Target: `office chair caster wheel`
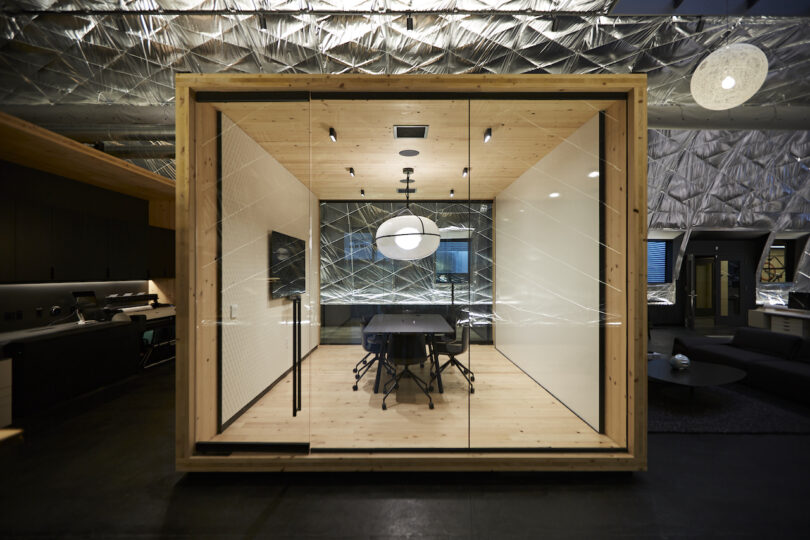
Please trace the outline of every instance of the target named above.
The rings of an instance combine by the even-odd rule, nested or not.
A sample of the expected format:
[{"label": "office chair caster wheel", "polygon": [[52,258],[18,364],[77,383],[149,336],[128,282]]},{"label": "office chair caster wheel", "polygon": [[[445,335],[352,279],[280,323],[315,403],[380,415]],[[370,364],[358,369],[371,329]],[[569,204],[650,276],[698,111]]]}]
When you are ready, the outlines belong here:
[{"label": "office chair caster wheel", "polygon": [[434,388],[433,386],[429,386],[428,389],[429,392],[431,392],[435,389]]},{"label": "office chair caster wheel", "polygon": [[475,393],[475,391],[474,387],[471,387],[470,389],[470,393],[473,394]]},{"label": "office chair caster wheel", "polygon": [[353,371],[353,373],[357,373],[358,369],[357,371],[357,368],[354,368]]},{"label": "office chair caster wheel", "polygon": [[394,389],[397,390],[399,389],[399,384],[397,384],[399,383],[395,384]]},{"label": "office chair caster wheel", "polygon": [[352,388],[353,390],[354,391],[358,391],[358,385],[356,384],[355,385],[354,384]]},{"label": "office chair caster wheel", "polygon": [[434,405],[431,401],[431,403],[429,403],[429,409],[434,409]]},{"label": "office chair caster wheel", "polygon": [[384,402],[382,405],[382,410],[386,410],[387,408],[386,404]]},{"label": "office chair caster wheel", "polygon": [[355,379],[358,380],[360,379],[360,376],[359,375],[355,375]]},{"label": "office chair caster wheel", "polygon": [[473,381],[474,383],[475,379],[474,375],[471,375],[471,381]]}]

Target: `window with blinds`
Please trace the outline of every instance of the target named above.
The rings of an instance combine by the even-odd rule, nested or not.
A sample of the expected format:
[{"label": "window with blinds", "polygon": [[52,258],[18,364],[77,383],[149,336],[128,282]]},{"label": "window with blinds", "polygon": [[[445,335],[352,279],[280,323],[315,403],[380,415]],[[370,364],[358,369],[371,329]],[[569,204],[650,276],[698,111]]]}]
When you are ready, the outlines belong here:
[{"label": "window with blinds", "polygon": [[648,284],[655,284],[666,283],[670,282],[668,268],[668,241],[647,241],[647,247],[648,251],[647,258],[648,263],[647,278]]}]

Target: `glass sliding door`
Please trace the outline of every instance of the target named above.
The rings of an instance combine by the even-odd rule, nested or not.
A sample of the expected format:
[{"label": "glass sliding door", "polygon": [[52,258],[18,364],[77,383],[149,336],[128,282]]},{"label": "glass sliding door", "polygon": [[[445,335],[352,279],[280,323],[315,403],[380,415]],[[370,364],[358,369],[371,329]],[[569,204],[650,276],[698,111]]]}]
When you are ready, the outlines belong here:
[{"label": "glass sliding door", "polygon": [[[438,377],[429,350],[438,352],[442,365],[450,359],[447,348],[430,342],[433,337],[450,346],[459,362],[467,363],[466,351],[456,350],[456,329],[448,323],[464,324],[469,312],[470,276],[475,276],[479,260],[471,239],[468,179],[468,102],[464,99],[397,99],[320,97],[313,94],[311,117],[313,191],[320,198],[320,273],[321,345],[311,359],[312,452],[342,450],[468,448],[468,384],[455,366],[448,366]],[[434,223],[439,233],[438,249],[421,258],[392,258],[381,251],[377,233],[388,220],[411,215]],[[402,325],[417,327],[431,320],[444,322],[440,332],[410,331]],[[404,251],[421,242],[415,229],[395,243]],[[364,336],[365,326],[383,322],[379,332]]]},{"label": "glass sliding door", "polygon": [[470,103],[471,185],[472,198],[493,199],[493,345],[473,347],[470,362],[475,374],[475,393],[471,397],[470,440],[471,448],[586,448],[616,445],[604,433],[603,381],[604,373],[605,327],[624,325],[622,314],[608,306],[609,292],[622,293],[624,283],[608,284],[607,257],[624,258],[624,248],[618,241],[611,245],[605,224],[624,221],[624,208],[607,200],[607,175],[625,167],[623,159],[606,160],[605,115],[623,115],[624,105],[615,101],[474,99]]},{"label": "glass sliding door", "polygon": [[217,265],[217,291],[219,302],[219,433],[214,440],[218,442],[260,443],[307,451],[310,439],[310,363],[304,358],[318,343],[317,319],[318,285],[316,236],[311,233],[317,229],[317,199],[310,189],[310,106],[307,93],[297,98],[257,103],[216,103],[218,118],[218,229],[220,252],[213,264]]}]

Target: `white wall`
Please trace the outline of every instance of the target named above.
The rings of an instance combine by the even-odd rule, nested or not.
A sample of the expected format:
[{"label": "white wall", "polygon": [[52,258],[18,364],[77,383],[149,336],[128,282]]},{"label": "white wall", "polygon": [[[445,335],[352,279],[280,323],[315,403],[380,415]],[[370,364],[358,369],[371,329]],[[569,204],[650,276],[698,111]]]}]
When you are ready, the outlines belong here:
[{"label": "white wall", "polygon": [[[599,429],[599,178],[589,178],[588,173],[599,169],[598,114],[497,196],[495,200],[495,336],[495,346],[508,358],[594,428]],[[548,197],[553,192],[561,193],[557,199]]]},{"label": "white wall", "polygon": [[[302,346],[304,354],[318,345],[319,287],[318,256],[318,200],[306,187],[227,117],[222,115],[222,242],[222,420],[227,421],[290,367],[292,356],[292,303],[283,299],[270,299],[268,289],[268,233],[276,231],[307,241],[307,293],[302,296]],[[236,306],[235,318],[231,318],[231,306]]]}]

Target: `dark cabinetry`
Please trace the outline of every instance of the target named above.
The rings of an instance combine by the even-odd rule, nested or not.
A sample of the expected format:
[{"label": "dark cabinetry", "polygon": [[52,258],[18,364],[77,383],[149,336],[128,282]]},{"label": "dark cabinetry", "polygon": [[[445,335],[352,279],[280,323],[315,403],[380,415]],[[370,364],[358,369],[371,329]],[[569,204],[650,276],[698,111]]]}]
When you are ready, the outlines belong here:
[{"label": "dark cabinetry", "polygon": [[88,212],[55,207],[46,207],[25,202],[4,200],[0,202],[0,273],[0,283],[21,283],[152,279],[174,276],[174,231],[135,222],[101,217]]},{"label": "dark cabinetry", "polygon": [[174,276],[174,231],[148,226],[148,201],[113,192],[0,160],[0,283],[15,283],[141,280]]},{"label": "dark cabinetry", "polygon": [[148,264],[147,273],[148,279],[174,277],[175,265],[174,247],[175,247],[175,230],[149,226],[147,235],[149,247],[147,258]]}]

